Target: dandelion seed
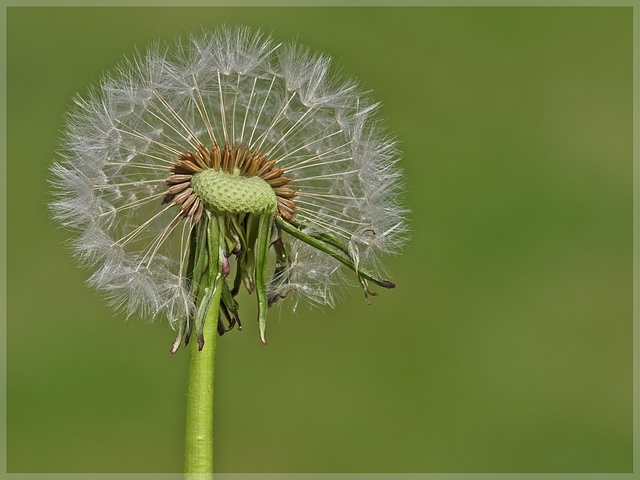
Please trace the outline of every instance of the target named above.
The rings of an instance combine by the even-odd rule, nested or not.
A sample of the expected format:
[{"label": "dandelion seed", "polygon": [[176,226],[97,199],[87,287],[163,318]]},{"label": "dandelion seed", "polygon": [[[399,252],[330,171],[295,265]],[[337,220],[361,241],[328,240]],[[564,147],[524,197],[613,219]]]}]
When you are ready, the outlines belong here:
[{"label": "dandelion seed", "polygon": [[[243,286],[257,295],[259,334],[265,344],[267,307],[286,297],[295,309],[300,299],[333,306],[335,292],[347,279],[342,270],[351,270],[369,298],[369,283],[393,289],[393,282],[379,279],[384,273],[379,259],[386,253],[397,253],[406,232],[395,143],[381,130],[375,117],[377,107],[353,82],[336,77],[327,56],[315,55],[294,43],[277,45],[271,38],[245,28],[222,28],[211,34],[195,35],[174,47],[157,44],[107,77],[85,98],[77,98],[75,108],[69,113],[62,157],[52,168],[56,199],[51,206],[55,218],[78,233],[71,245],[79,259],[93,269],[89,284],[107,293],[113,304],[130,314],[137,312],[147,317],[165,316],[178,333],[170,351],[188,342],[194,328],[200,349],[204,343],[203,328],[209,308],[219,308],[218,334],[241,325],[235,296]],[[276,259],[274,272],[268,279],[267,260],[272,251]]]}]

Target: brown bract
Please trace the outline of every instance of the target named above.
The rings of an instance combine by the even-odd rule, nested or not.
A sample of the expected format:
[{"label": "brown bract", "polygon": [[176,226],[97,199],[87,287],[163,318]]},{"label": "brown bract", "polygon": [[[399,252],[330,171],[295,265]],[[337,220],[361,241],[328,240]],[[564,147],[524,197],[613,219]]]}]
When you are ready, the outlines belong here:
[{"label": "brown bract", "polygon": [[200,220],[204,207],[203,202],[189,185],[194,175],[208,169],[220,170],[230,174],[236,173],[248,177],[257,176],[269,184],[272,188],[277,198],[277,214],[287,220],[292,220],[296,207],[293,199],[297,192],[285,186],[292,180],[283,175],[284,169],[275,167],[276,162],[267,160],[267,156],[255,151],[251,152],[241,146],[225,145],[222,150],[215,142],[210,150],[201,143],[197,148],[197,152],[190,151],[180,154],[179,158],[169,169],[172,173],[166,180],[168,187],[162,203],[168,203],[172,201],[174,205],[179,205],[184,217],[191,218],[194,225]]}]

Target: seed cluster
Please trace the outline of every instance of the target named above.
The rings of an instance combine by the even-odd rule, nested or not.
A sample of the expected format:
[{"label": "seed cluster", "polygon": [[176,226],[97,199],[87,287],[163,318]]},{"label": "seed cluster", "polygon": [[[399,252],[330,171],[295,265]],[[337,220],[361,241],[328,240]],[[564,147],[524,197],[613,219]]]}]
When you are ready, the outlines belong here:
[{"label": "seed cluster", "polygon": [[276,160],[267,161],[267,156],[255,151],[251,152],[241,146],[225,145],[221,151],[218,144],[214,143],[211,150],[202,144],[198,145],[197,152],[190,151],[180,154],[179,158],[169,169],[172,173],[166,180],[168,187],[162,203],[178,204],[184,217],[192,219],[193,224],[197,223],[203,214],[204,203],[190,185],[194,175],[209,169],[213,169],[225,172],[229,174],[237,174],[248,177],[256,177],[260,178],[270,185],[277,198],[277,213],[284,219],[291,220],[297,207],[292,199],[296,196],[296,191],[286,186],[292,179],[282,175],[285,169],[275,168]]}]

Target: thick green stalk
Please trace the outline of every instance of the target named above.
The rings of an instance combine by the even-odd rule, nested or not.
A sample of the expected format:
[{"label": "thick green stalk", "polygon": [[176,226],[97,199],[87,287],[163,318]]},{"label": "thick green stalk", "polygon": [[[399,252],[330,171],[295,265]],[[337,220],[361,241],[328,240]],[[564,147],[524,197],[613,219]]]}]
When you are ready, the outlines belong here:
[{"label": "thick green stalk", "polygon": [[[209,252],[208,279],[207,285],[201,288],[200,303],[199,313],[203,308],[206,313],[201,334],[198,334],[198,342],[192,342],[189,361],[187,395],[185,441],[185,471],[187,480],[203,480],[213,478],[213,425],[215,352],[217,337],[217,328],[224,277],[221,271],[220,249],[221,239],[224,240],[223,233],[220,229],[217,219],[209,216],[206,237]],[[197,324],[203,321],[199,318]],[[203,242],[202,236],[198,241]]]},{"label": "thick green stalk", "polygon": [[[189,363],[185,441],[185,471],[187,480],[201,480],[213,478],[213,448],[214,366],[217,332],[217,327],[220,296],[222,288],[217,288],[204,327],[204,336],[206,340],[201,351],[199,351],[197,342],[192,342]],[[193,474],[210,474],[208,475],[191,475]]]}]

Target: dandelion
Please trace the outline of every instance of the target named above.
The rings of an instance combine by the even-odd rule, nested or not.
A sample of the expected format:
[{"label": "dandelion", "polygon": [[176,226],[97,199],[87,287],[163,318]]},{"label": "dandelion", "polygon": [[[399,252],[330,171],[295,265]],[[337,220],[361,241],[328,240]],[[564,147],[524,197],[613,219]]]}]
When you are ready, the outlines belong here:
[{"label": "dandelion", "polygon": [[351,279],[360,283],[368,302],[371,284],[393,289],[380,260],[384,254],[397,252],[405,237],[397,148],[376,120],[377,105],[353,82],[338,74],[326,56],[315,54],[295,43],[277,44],[271,38],[245,28],[220,28],[215,33],[195,35],[173,46],[158,43],[108,75],[70,110],[61,159],[52,167],[55,200],[51,206],[55,219],[76,232],[70,243],[78,259],[92,271],[88,284],[106,293],[115,307],[150,318],[165,316],[177,332],[171,352],[188,343],[193,331],[198,342],[190,355],[186,427],[185,470],[188,474],[213,472],[213,367],[216,338],[241,323],[236,297],[241,288],[257,293],[259,337],[266,344],[267,310],[276,302],[289,302],[294,309],[301,300],[333,306],[335,291]]},{"label": "dandelion", "polygon": [[[335,291],[350,277],[342,272],[349,269],[369,297],[371,284],[393,289],[394,283],[379,278],[384,275],[380,257],[397,251],[405,233],[396,146],[375,120],[377,106],[355,83],[337,74],[326,56],[314,54],[294,43],[276,44],[271,38],[245,28],[221,28],[213,33],[189,36],[188,41],[171,46],[158,43],[116,69],[84,98],[77,98],[70,113],[60,160],[52,168],[56,199],[51,206],[56,219],[77,233],[70,243],[77,257],[92,270],[88,284],[106,293],[115,307],[150,318],[165,316],[178,333],[170,351],[174,352],[195,333],[199,348],[203,349],[205,320],[212,315],[219,335],[241,324],[236,295],[242,287],[257,294],[259,333],[265,344],[268,306],[285,299],[295,308],[300,300],[333,305]],[[268,272],[268,256],[276,256],[272,273]]]}]

